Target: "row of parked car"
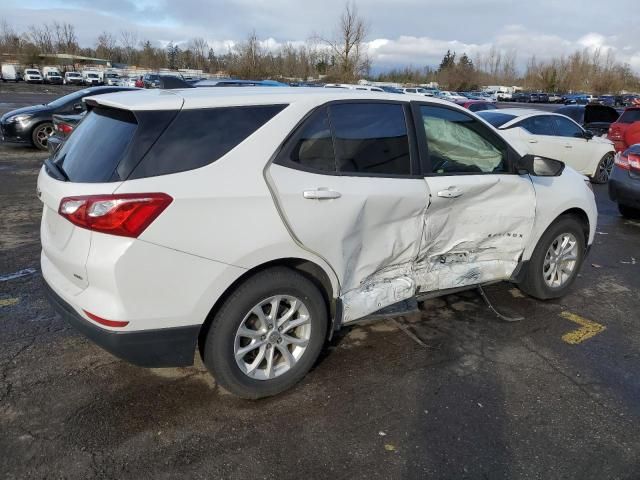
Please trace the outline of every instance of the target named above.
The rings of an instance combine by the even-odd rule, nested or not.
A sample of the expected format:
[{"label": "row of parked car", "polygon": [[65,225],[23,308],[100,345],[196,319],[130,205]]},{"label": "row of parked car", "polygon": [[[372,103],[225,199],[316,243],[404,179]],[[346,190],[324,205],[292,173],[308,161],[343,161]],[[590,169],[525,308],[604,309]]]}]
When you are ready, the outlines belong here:
[{"label": "row of parked car", "polygon": [[[615,108],[597,104],[562,106],[554,112],[546,112],[528,109],[497,109],[495,102],[461,96],[454,103],[476,113],[513,140],[522,142],[537,154],[553,158],[559,158],[597,183],[607,183],[612,172],[616,154],[620,154],[636,143],[640,143],[640,106],[627,108],[621,115]],[[62,97],[49,104],[23,108],[6,114],[0,119],[0,132],[4,141],[24,143],[55,152],[86,114],[84,97],[135,89],[127,86],[103,86],[84,89]],[[194,85],[200,87],[261,86],[274,86],[271,81],[223,80],[202,80]],[[375,86],[345,86],[328,85],[324,88],[335,88],[396,93],[406,97],[425,98],[436,98],[436,95],[422,95],[416,91],[388,90]],[[192,86],[182,82],[172,87]]]},{"label": "row of parked car", "polygon": [[37,68],[26,68],[20,72],[14,64],[3,64],[0,71],[0,79],[4,82],[15,82],[24,81],[28,83],[67,85],[79,85],[90,86],[107,85],[111,86],[122,85],[135,82],[135,79],[131,82],[114,72],[96,70],[68,71],[62,73],[60,69],[56,67],[45,67],[41,70]]},{"label": "row of parked car", "polygon": [[521,103],[553,103],[569,105],[576,105],[597,104],[615,107],[619,107],[630,106],[640,104],[640,96],[635,94],[617,95],[603,95],[599,96],[581,93],[573,94],[543,93],[537,92],[518,92],[511,95],[510,101]]}]

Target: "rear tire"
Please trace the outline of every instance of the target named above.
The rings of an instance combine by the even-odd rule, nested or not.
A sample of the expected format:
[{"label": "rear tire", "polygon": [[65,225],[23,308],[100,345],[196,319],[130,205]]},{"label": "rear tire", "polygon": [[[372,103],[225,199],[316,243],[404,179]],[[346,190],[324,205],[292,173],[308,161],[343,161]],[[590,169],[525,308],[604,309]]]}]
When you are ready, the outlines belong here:
[{"label": "rear tire", "polygon": [[[585,249],[585,233],[583,223],[572,216],[562,216],[553,223],[541,237],[531,257],[523,280],[519,286],[522,291],[537,299],[550,299],[562,297],[568,292],[576,278],[584,259]],[[567,245],[563,247],[565,240]]]},{"label": "rear tire", "polygon": [[636,219],[640,218],[640,209],[621,204],[618,204],[618,208],[620,213],[623,217],[632,219]]},{"label": "rear tire", "polygon": [[[220,385],[237,396],[248,399],[256,399],[278,394],[290,388],[303,378],[317,360],[326,339],[328,320],[327,308],[322,294],[312,282],[300,273],[284,267],[276,267],[258,273],[241,284],[224,302],[213,319],[202,349],[204,363]],[[275,316],[272,314],[275,305]]]}]

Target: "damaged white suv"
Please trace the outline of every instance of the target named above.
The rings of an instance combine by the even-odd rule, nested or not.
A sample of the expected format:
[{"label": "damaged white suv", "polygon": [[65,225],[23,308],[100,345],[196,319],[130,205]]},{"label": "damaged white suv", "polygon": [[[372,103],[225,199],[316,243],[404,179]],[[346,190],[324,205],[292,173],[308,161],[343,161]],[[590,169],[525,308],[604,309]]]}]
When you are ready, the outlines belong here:
[{"label": "damaged white suv", "polygon": [[556,160],[522,155],[485,122],[455,105],[434,99],[349,90],[264,88],[152,90],[104,95],[86,100],[90,112],[55,156],[47,161],[38,178],[38,193],[43,203],[41,264],[49,300],[69,322],[108,351],[135,364],[148,367],[191,366],[197,348],[219,384],[241,397],[256,398],[275,394],[292,386],[308,372],[333,331],[404,299],[445,293],[503,280],[515,282],[530,295],[543,299],[564,295],[575,278],[594,235],[597,215],[594,197],[583,177]]}]

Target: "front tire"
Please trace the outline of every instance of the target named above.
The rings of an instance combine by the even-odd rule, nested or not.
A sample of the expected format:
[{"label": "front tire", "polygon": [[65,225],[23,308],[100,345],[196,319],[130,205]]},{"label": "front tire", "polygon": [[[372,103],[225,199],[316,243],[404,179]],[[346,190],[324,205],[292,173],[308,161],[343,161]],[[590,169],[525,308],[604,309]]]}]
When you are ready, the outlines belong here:
[{"label": "front tire", "polygon": [[226,299],[214,318],[207,334],[202,353],[205,364],[220,385],[237,396],[249,399],[256,399],[278,394],[290,388],[303,378],[317,360],[326,339],[328,320],[328,312],[323,296],[315,285],[302,274],[283,266],[262,271],[246,280]]},{"label": "front tire", "polygon": [[48,138],[53,132],[53,124],[49,122],[45,122],[38,125],[33,129],[31,137],[33,145],[40,150],[48,150]]},{"label": "front tire", "polygon": [[585,233],[584,226],[579,220],[572,216],[563,216],[554,222],[541,237],[528,264],[524,279],[519,285],[520,289],[532,297],[540,299],[550,299],[562,297],[568,292],[576,278],[584,259],[585,249]]},{"label": "front tire", "polygon": [[592,178],[592,183],[602,184],[607,183],[611,174],[614,165],[615,155],[611,152],[607,152],[600,161]]}]

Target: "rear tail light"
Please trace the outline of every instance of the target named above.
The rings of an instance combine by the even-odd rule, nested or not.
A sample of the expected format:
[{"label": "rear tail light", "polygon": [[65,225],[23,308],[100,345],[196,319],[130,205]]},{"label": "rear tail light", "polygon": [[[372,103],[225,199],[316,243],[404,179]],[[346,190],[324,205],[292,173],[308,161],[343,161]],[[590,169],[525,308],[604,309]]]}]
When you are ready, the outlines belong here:
[{"label": "rear tail light", "polygon": [[621,131],[620,127],[612,125],[609,129],[608,134],[608,138],[612,141],[616,142],[617,141],[622,141],[623,139],[622,131]]},{"label": "rear tail light", "polygon": [[61,122],[56,125],[56,129],[57,131],[66,135],[70,134],[73,130],[73,126],[70,125],[66,123]]},{"label": "rear tail light", "polygon": [[631,153],[625,153],[627,154],[622,154],[618,155],[615,161],[615,165],[622,169],[635,172],[640,174],[640,155]]},{"label": "rear tail light", "polygon": [[92,195],[88,196],[67,197],[62,199],[59,208],[59,214],[77,226],[98,232],[121,236],[136,238],[169,206],[173,199],[169,195],[162,193],[144,193],[138,194]]}]

